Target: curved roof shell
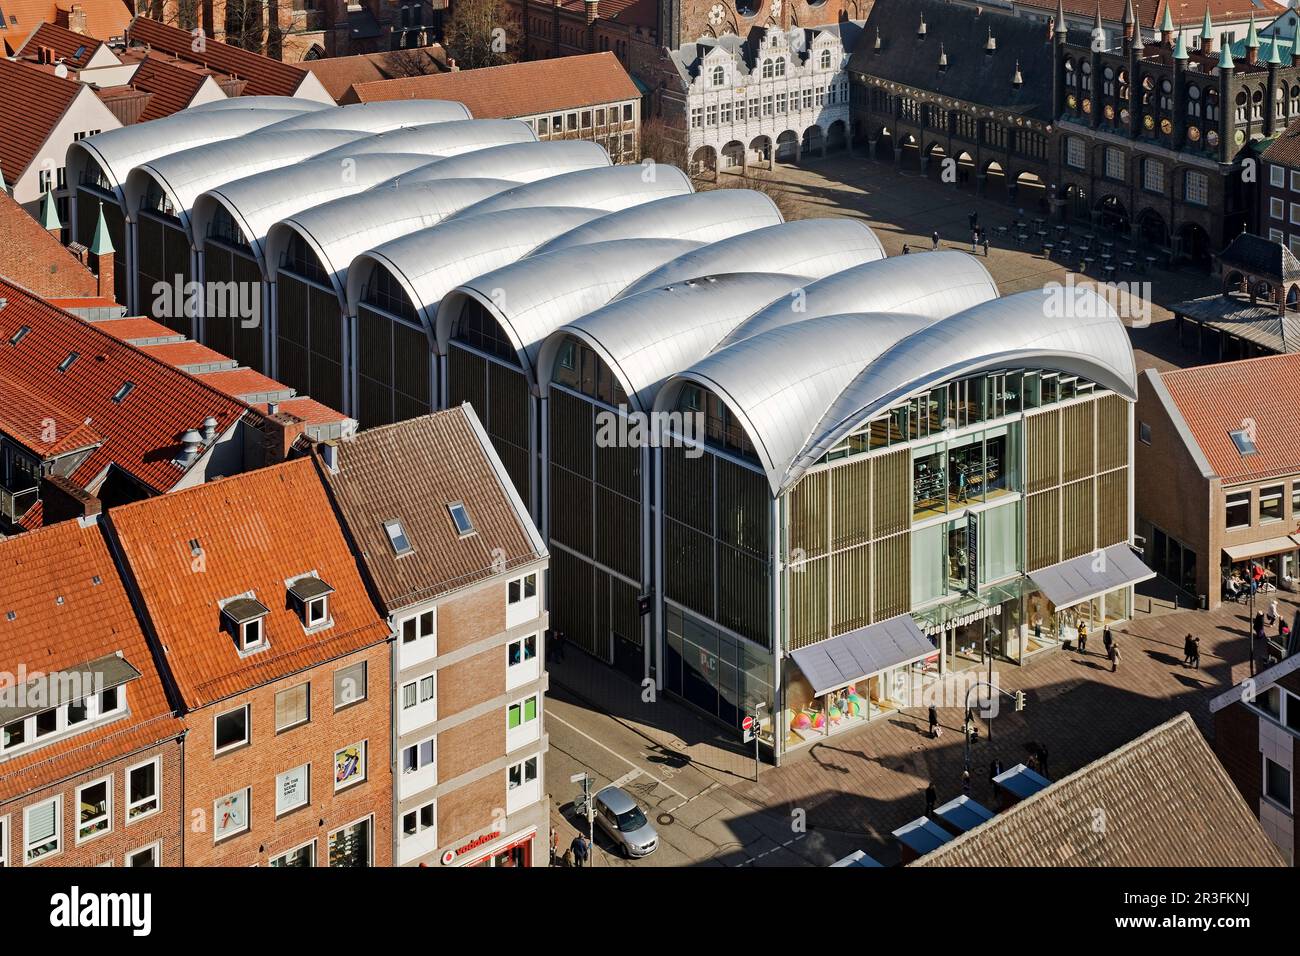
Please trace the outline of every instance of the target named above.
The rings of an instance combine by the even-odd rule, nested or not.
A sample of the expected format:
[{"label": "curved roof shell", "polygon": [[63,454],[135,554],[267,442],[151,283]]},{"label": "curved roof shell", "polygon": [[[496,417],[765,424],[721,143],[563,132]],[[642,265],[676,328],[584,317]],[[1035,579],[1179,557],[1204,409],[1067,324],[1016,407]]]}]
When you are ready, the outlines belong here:
[{"label": "curved roof shell", "polygon": [[192,233],[198,239],[206,237],[218,206],[224,206],[244,234],[266,277],[265,244],[267,233],[276,222],[316,205],[366,190],[431,162],[433,158],[426,155],[398,154],[394,155],[368,155],[345,160],[315,159],[287,168],[269,171],[223,184],[200,195],[194,204],[192,216]]},{"label": "curved roof shell", "polygon": [[340,147],[339,155],[360,155],[368,153],[424,153],[441,156],[453,156],[504,144],[537,142],[536,134],[523,122],[512,120],[467,120],[461,119],[379,131],[363,140],[357,140],[348,152]]},{"label": "curved roof shell", "polygon": [[722,189],[670,196],[608,214],[556,237],[536,250],[538,254],[573,246],[624,238],[677,238],[710,243],[781,222],[781,214],[769,197],[752,190]]},{"label": "curved roof shell", "polygon": [[124,200],[124,189],[130,171],[137,166],[162,156],[210,143],[239,137],[303,113],[318,112],[309,101],[297,101],[303,105],[299,110],[247,107],[202,112],[186,110],[161,119],[108,131],[74,142],[69,146],[66,158],[68,182],[80,182],[92,159],[101,168],[121,204]]},{"label": "curved roof shell", "polygon": [[[756,313],[730,333],[720,344],[721,348],[773,328],[825,315],[853,312],[897,312],[941,318],[997,297],[999,289],[980,259],[953,249],[920,255],[896,256],[867,262],[829,275],[806,286],[799,312],[791,309],[788,302],[778,302]],[[942,283],[933,282],[935,275],[943,275]]]},{"label": "curved roof shell", "polygon": [[247,136],[212,143],[158,157],[131,170],[126,181],[125,195],[128,218],[133,220],[152,182],[157,183],[169,200],[184,228],[189,230],[192,206],[200,194],[224,183],[307,160],[337,147],[366,137],[367,133],[351,130],[313,130],[280,131],[273,127]]},{"label": "curved roof shell", "polygon": [[604,215],[604,211],[570,207],[512,209],[450,221],[396,238],[370,249],[356,258],[347,271],[347,297],[349,314],[355,314],[374,268],[385,268],[403,288],[427,329],[433,330],[440,300],[457,286],[524,257],[549,238]]},{"label": "curved roof shell", "polygon": [[188,107],[185,112],[215,112],[248,108],[285,110],[294,111],[304,114],[332,110],[336,108],[330,104],[298,97],[271,95],[257,95],[251,96],[225,97]]},{"label": "curved roof shell", "polygon": [[855,265],[885,257],[884,249],[874,232],[861,221],[849,219],[812,219],[780,223],[707,245],[692,251],[646,275],[624,291],[623,295],[633,295],[651,288],[713,274],[774,271],[801,275],[813,280]]},{"label": "curved roof shell", "polygon": [[519,184],[528,184],[577,172],[608,167],[611,161],[605,149],[589,140],[508,143],[441,159],[434,164],[413,174],[413,179],[425,179],[475,176],[507,179]]},{"label": "curved roof shell", "polygon": [[463,283],[443,298],[438,311],[436,333],[439,350],[445,352],[453,323],[466,299],[476,299],[494,317],[515,348],[523,368],[533,381],[538,353],[545,338],[557,328],[609,302],[617,293],[639,276],[697,245],[684,240],[664,239],[628,239],[578,247],[526,258]]},{"label": "curved roof shell", "polygon": [[733,327],[764,305],[787,298],[788,293],[806,281],[795,274],[745,273],[709,276],[620,298],[563,326],[550,334],[539,353],[538,366],[542,395],[547,392],[556,356],[567,334],[585,341],[617,376],[634,410],[650,411],[658,388],[671,376],[705,357]]},{"label": "curved roof shell", "polygon": [[461,103],[449,101],[412,99],[348,105],[336,107],[326,106],[323,111],[286,120],[279,127],[284,130],[301,129],[356,129],[377,132],[411,126],[471,119],[470,111]]},{"label": "curved roof shell", "polygon": [[[578,171],[523,185],[463,211],[460,216],[477,215],[506,209],[551,206],[576,206],[614,211],[665,197],[694,192],[688,175],[673,167],[658,164],[653,167],[623,165]],[[652,167],[656,175],[647,179],[645,172]]]}]

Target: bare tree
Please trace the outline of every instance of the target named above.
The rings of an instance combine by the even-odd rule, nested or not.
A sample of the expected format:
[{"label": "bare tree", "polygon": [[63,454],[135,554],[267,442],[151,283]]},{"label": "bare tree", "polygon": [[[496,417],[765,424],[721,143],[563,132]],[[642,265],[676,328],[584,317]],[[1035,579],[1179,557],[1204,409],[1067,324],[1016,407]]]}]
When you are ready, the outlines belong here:
[{"label": "bare tree", "polygon": [[779,180],[770,171],[751,168],[743,174],[720,173],[714,183],[712,175],[691,177],[698,191],[705,191],[715,189],[747,189],[759,192],[771,199],[785,220],[803,218],[796,196],[787,184]]},{"label": "bare tree", "polygon": [[226,6],[224,43],[258,53],[263,51],[263,31],[262,14],[263,6],[261,0],[227,0]]},{"label": "bare tree", "polygon": [[640,127],[641,160],[650,159],[657,163],[673,165],[685,170],[687,161],[686,150],[686,139],[684,131],[666,122],[661,118],[653,118],[643,121]]},{"label": "bare tree", "polygon": [[452,6],[451,18],[446,24],[444,45],[449,58],[454,59],[460,69],[472,69],[512,62],[517,59],[516,46],[522,36],[517,27],[517,17],[503,0],[457,0]]}]

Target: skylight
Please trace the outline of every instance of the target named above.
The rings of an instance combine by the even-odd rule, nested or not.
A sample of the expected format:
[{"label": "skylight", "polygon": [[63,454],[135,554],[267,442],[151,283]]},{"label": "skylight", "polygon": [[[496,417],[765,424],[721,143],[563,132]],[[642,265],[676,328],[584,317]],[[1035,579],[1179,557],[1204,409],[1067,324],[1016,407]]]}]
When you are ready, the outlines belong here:
[{"label": "skylight", "polygon": [[10,344],[15,346],[21,342],[31,331],[30,327],[26,326],[21,326],[9,340]]},{"label": "skylight", "polygon": [[403,526],[399,520],[394,519],[384,522],[384,528],[395,553],[400,555],[410,552],[413,548]]},{"label": "skylight", "polygon": [[58,367],[58,371],[65,372],[72,366],[79,357],[79,353],[73,351],[68,354]]},{"label": "skylight", "polygon": [[1240,429],[1229,432],[1231,438],[1239,453],[1244,456],[1257,454],[1258,450],[1248,430],[1244,429]]},{"label": "skylight", "polygon": [[134,388],[134,383],[128,381],[123,383],[121,387],[113,394],[112,401],[117,404],[120,404]]},{"label": "skylight", "polygon": [[448,509],[459,535],[463,537],[474,532],[473,525],[467,510],[463,502],[457,501],[448,504]]}]

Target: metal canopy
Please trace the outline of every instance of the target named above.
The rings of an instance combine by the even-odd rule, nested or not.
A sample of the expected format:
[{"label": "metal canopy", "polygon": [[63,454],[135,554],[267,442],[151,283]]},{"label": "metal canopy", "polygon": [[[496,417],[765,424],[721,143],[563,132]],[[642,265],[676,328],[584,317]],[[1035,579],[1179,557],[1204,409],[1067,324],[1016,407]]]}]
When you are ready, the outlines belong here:
[{"label": "metal canopy", "polygon": [[1050,781],[1022,763],[1009,769],[994,778],[993,782],[995,786],[1004,790],[1020,799],[1024,799],[1051,785]]},{"label": "metal canopy", "polygon": [[1146,565],[1127,543],[1121,543],[1097,552],[1092,552],[1034,572],[1030,576],[1035,585],[1044,593],[1057,609],[1069,608],[1120,587],[1137,583],[1155,577],[1155,572]]},{"label": "metal canopy", "polygon": [[968,831],[994,818],[995,814],[981,804],[966,795],[959,796],[936,808],[931,815],[948,829],[958,834]]},{"label": "metal canopy", "polygon": [[[123,658],[113,654],[92,661],[61,669],[50,675],[32,677],[26,682],[30,689],[24,694],[13,693],[10,698],[24,701],[21,706],[0,707],[0,725],[5,725],[59,705],[74,702],[77,696],[83,696],[93,691],[106,690],[139,678],[142,673]],[[59,674],[69,678],[76,676],[81,680],[45,679]],[[37,685],[45,683],[45,690],[37,690]]]},{"label": "metal canopy", "polygon": [[1284,535],[1279,537],[1224,548],[1223,550],[1233,562],[1243,561],[1250,558],[1267,556],[1293,550],[1300,548],[1300,542],[1295,535]]},{"label": "metal canopy", "polygon": [[926,854],[951,841],[953,836],[932,820],[923,816],[893,831],[892,834],[899,843],[921,856]]},{"label": "metal canopy", "polygon": [[924,658],[936,653],[936,649],[909,614],[903,614],[791,652],[793,658],[812,687],[815,695],[820,696],[878,672]]}]

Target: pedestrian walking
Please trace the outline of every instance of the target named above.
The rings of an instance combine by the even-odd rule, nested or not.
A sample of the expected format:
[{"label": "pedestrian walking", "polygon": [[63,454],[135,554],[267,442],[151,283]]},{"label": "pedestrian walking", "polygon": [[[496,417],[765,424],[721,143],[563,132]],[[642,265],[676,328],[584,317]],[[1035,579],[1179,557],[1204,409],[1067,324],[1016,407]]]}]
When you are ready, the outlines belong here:
[{"label": "pedestrian walking", "polygon": [[575,837],[571,844],[571,848],[573,855],[574,865],[580,868],[585,866],[588,858],[590,846],[586,838],[583,834],[579,833]]},{"label": "pedestrian walking", "polygon": [[1191,645],[1190,662],[1195,669],[1199,670],[1200,657],[1199,648],[1200,641],[1198,637],[1190,636]]},{"label": "pedestrian walking", "polygon": [[982,232],[981,241],[984,257],[989,257],[989,241],[987,231]]},{"label": "pedestrian walking", "polygon": [[938,231],[934,230],[932,234],[932,251],[938,251],[940,244],[940,240]]},{"label": "pedestrian walking", "polygon": [[996,758],[991,761],[989,769],[989,778],[991,786],[992,786],[995,779],[1003,773],[1003,766],[1001,760]]},{"label": "pedestrian walking", "polygon": [[1088,623],[1084,621],[1080,623],[1078,630],[1078,651],[1087,657]]},{"label": "pedestrian walking", "polygon": [[1117,643],[1113,642],[1109,645],[1108,656],[1112,666],[1112,672],[1116,672],[1120,659],[1120,651]]},{"label": "pedestrian walking", "polygon": [[934,705],[930,705],[928,712],[929,733],[932,739],[936,739],[940,736],[941,730],[938,718],[937,709]]},{"label": "pedestrian walking", "polygon": [[910,254],[910,246],[905,243],[902,249],[902,255],[906,255]]},{"label": "pedestrian walking", "polygon": [[1277,600],[1273,599],[1270,604],[1267,614],[1267,624],[1271,626],[1280,619],[1279,609]]},{"label": "pedestrian walking", "polygon": [[1184,657],[1182,663],[1185,667],[1191,664],[1193,655],[1193,634],[1187,633],[1184,639]]},{"label": "pedestrian walking", "polygon": [[925,794],[926,804],[925,816],[929,816],[933,812],[937,803],[937,792],[932,782],[927,785]]},{"label": "pedestrian walking", "polygon": [[1103,630],[1103,646],[1107,657],[1113,644],[1113,638],[1111,630],[1109,626],[1105,626]]},{"label": "pedestrian walking", "polygon": [[979,235],[978,231],[973,231],[971,239],[971,252],[973,256],[978,253]]},{"label": "pedestrian walking", "polygon": [[557,862],[557,858],[559,854],[559,838],[557,832],[553,826],[550,831],[550,837],[549,858],[550,866],[554,867]]},{"label": "pedestrian walking", "polygon": [[969,770],[963,770],[962,775],[962,791],[965,796],[970,796],[971,792],[971,775]]}]

